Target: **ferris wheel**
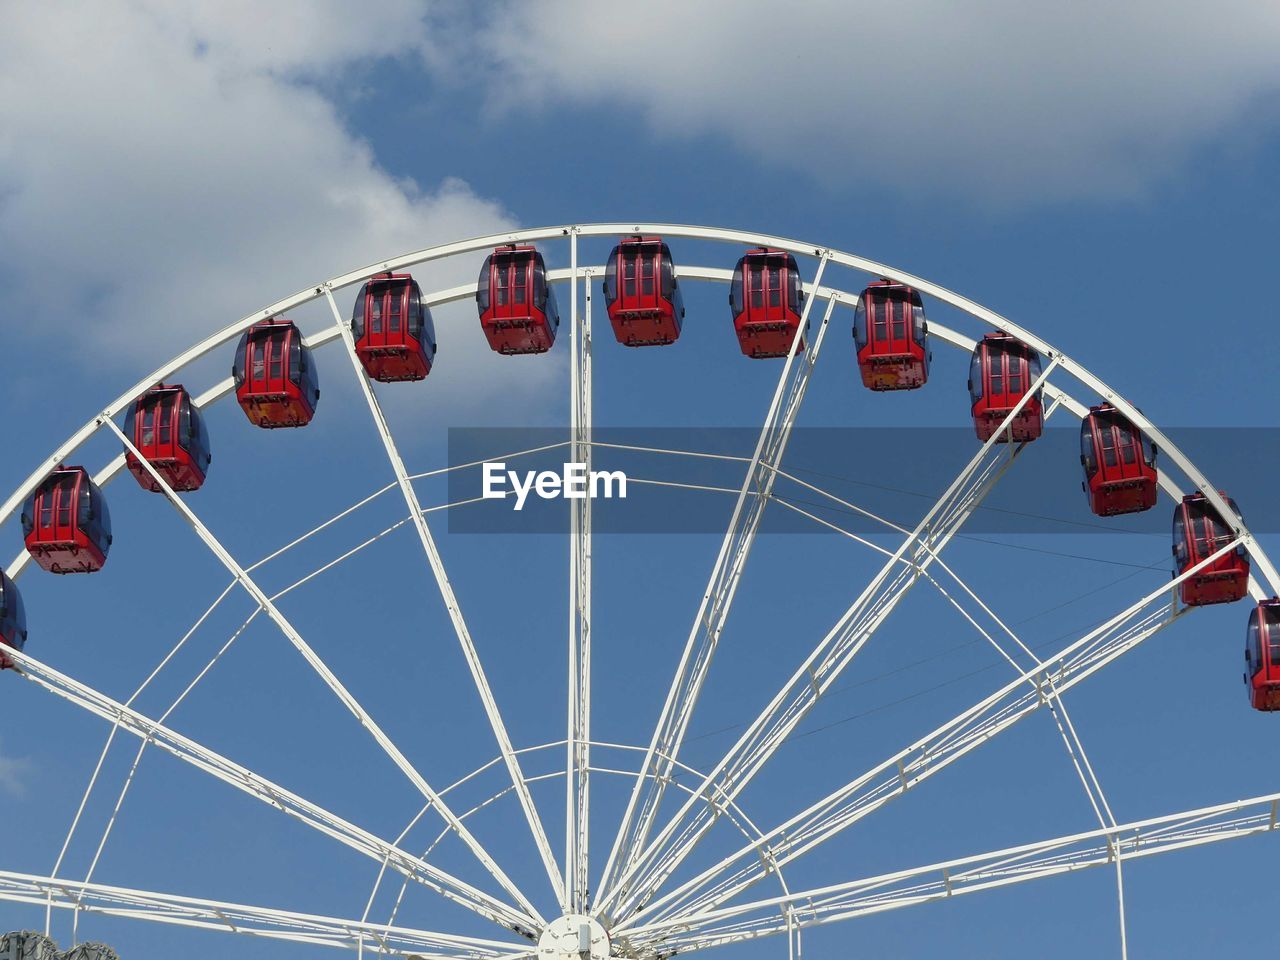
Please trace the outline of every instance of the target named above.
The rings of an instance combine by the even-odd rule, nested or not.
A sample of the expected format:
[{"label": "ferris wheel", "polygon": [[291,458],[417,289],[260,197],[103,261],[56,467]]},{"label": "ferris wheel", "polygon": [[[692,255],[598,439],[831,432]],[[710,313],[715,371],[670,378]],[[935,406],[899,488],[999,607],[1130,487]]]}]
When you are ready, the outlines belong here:
[{"label": "ferris wheel", "polygon": [[[22,526],[23,549],[0,577],[0,682],[29,683],[104,721],[108,735],[49,874],[19,872],[0,859],[0,900],[43,910],[46,935],[57,918],[101,915],[301,944],[443,960],[654,960],[773,936],[795,958],[805,929],[1101,866],[1115,872],[1124,954],[1124,864],[1276,828],[1280,793],[1117,821],[1062,696],[1199,607],[1244,600],[1248,706],[1280,710],[1280,576],[1234,504],[1131,400],[1033,332],[931,281],[822,245],[734,230],[683,225],[606,223],[546,227],[434,246],[340,275],[260,309],[210,335],[139,380],[57,447],[0,506],[0,525]],[[593,429],[593,350],[668,348],[681,338],[689,284],[727,285],[730,321],[743,361],[773,363],[778,375],[750,456],[733,457],[732,512],[648,741],[616,744],[592,735],[593,498],[569,501],[567,612],[561,740],[531,743],[500,705],[478,642],[432,528],[433,513],[456,504],[423,505],[420,481],[474,464],[412,473],[370,381],[409,391],[448,358],[449,328],[437,330],[431,309],[472,298],[489,347],[524,364],[568,342],[569,429],[559,447],[587,472],[603,447]],[[408,512],[394,527],[413,531],[487,722],[475,749],[496,740],[497,756],[444,785],[413,761],[279,606],[283,594],[262,586],[259,570],[374,500],[398,497]],[[169,718],[218,660],[191,676],[167,711],[149,716],[134,701],[223,602],[238,591],[276,628],[422,798],[422,808],[398,836],[382,836],[179,731]],[[944,558],[944,550],[1054,417],[1079,424],[1084,495],[1099,521],[1157,508],[1161,492],[1173,511],[1173,578],[1049,651],[1030,647]],[[344,917],[103,883],[96,868],[146,749],[154,747],[367,859],[370,895]],[[772,822],[752,815],[743,795],[912,591],[935,591],[1007,661],[1007,681],[867,769],[837,769],[839,786],[807,794],[792,784],[790,812]],[[97,690],[84,664],[49,665],[39,624],[52,616],[33,607],[29,633],[20,584],[34,565],[56,574],[89,574],[108,566],[113,532],[105,488],[128,473],[149,494],[148,508],[176,510],[232,581],[127,699]],[[791,867],[1034,714],[1051,716],[1098,827],[869,876],[830,874],[823,883],[796,885]],[[831,334],[852,339],[861,385],[881,393],[929,387],[934,347],[967,355],[974,453],[913,525],[884,519],[788,469],[785,455],[818,361]],[[232,397],[256,428],[299,430],[319,415],[321,348],[355,376],[393,479],[256,563],[233,555],[199,513],[201,487],[217,481],[207,409]],[[764,706],[711,766],[691,766],[685,746],[767,509],[795,512],[880,554],[875,575],[843,599],[838,619],[779,674]],[[881,525],[891,549],[835,525],[781,493],[788,483]],[[497,806],[533,840],[535,867],[516,863],[475,824]],[[477,283],[426,291],[408,271],[419,265],[485,255]],[[67,876],[65,856],[89,809],[105,801],[108,815],[87,874]],[[400,913],[407,891],[422,889],[451,904],[438,929],[410,922]],[[99,798],[109,751],[133,737],[139,749],[112,803]],[[674,259],[681,240],[736,247],[737,266],[693,266]],[[121,452],[97,470],[78,465],[89,440],[107,435]],[[233,375],[187,389],[208,355],[226,358]],[[333,315],[307,336],[288,316],[314,303]],[[954,308],[974,325],[966,334],[925,315],[934,302]],[[378,542],[386,529],[306,575],[308,582]],[[453,844],[465,872],[435,856],[440,844]],[[588,245],[612,250],[597,264],[583,256]],[[591,316],[601,298],[612,337]],[[661,450],[671,457],[709,456],[700,450]],[[426,850],[405,841],[427,829]],[[613,824],[602,842],[590,827]],[[864,283],[831,282],[837,271]],[[548,268],[543,252],[569,266]]]}]

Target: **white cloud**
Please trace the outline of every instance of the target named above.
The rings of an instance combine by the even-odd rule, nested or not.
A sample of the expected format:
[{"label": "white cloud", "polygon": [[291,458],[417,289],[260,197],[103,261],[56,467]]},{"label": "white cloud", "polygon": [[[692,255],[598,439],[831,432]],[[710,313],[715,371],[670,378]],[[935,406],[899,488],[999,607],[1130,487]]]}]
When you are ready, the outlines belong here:
[{"label": "white cloud", "polygon": [[13,758],[0,754],[0,796],[19,797],[25,795],[27,787],[27,780],[30,770],[30,764],[28,760]]},{"label": "white cloud", "polygon": [[[419,55],[424,44],[423,7],[408,0],[384,0],[359,7],[333,2],[209,2],[181,4],[147,0],[88,3],[54,2],[9,5],[0,37],[0,239],[8,337],[76,334],[82,354],[134,374],[235,318],[331,275],[428,244],[512,229],[513,218],[499,203],[483,198],[458,179],[424,188],[382,170],[369,145],[354,137],[323,91],[392,57]],[[489,360],[479,331],[443,334],[441,359],[454,367],[449,378],[478,392],[505,386],[532,387],[549,376],[553,364],[487,364],[482,385],[460,375]],[[475,277],[471,262],[435,272],[432,279],[449,284]],[[406,127],[402,134],[430,148],[425,132]]]},{"label": "white cloud", "polygon": [[859,183],[996,204],[1134,195],[1177,170],[1196,147],[1228,135],[1247,139],[1276,120],[1274,95],[1280,85],[1280,4],[1265,0],[1028,3],[1023,0],[903,0],[895,3],[843,0],[782,4],[768,0],[652,0],[628,12],[587,0],[551,0],[541,3],[514,2],[488,18],[455,70],[475,62],[500,108],[506,100],[605,104],[639,118],[651,131],[677,138],[710,134],[775,163],[832,183]]}]

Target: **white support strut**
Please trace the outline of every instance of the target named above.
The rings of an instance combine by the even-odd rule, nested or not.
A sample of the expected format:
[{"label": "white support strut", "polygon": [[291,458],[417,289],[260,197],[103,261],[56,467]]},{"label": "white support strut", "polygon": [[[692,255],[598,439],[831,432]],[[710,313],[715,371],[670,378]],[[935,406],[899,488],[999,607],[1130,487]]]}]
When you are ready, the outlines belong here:
[{"label": "white support strut", "polygon": [[[326,290],[325,295],[343,339],[358,383],[365,398],[397,483],[406,502],[416,531],[502,754],[532,833],[555,889],[559,895],[559,875],[546,834],[528,789],[511,741],[433,536],[388,424],[359,359],[350,326],[344,321],[330,290]],[[455,828],[484,865],[540,924],[545,922],[526,898],[458,820]],[[427,798],[440,803],[439,797],[433,794]]]},{"label": "white support strut", "polygon": [[[700,792],[710,796],[736,797],[830,687],[915,583],[914,569],[926,569],[965,522],[1022,447],[1011,445],[1008,457],[996,450],[997,441],[1055,368],[1051,360],[1032,387],[1004,417],[999,428],[988,439],[820,643],[708,775]],[[644,906],[658,886],[679,866],[714,822],[691,798],[681,807],[619,882],[620,887],[630,874],[648,869],[643,883],[637,885],[615,916],[623,919]],[[692,819],[677,836],[676,832],[691,813]],[[910,565],[903,567],[899,563],[910,552]]]},{"label": "white support strut", "polygon": [[[651,922],[652,918],[681,916],[722,903],[750,887],[767,875],[759,866],[759,851],[767,849],[778,864],[791,862],[945,768],[1136,647],[1171,622],[1179,614],[1167,605],[1169,588],[1161,586],[1004,686],[910,745],[767,832],[761,840],[737,850],[653,902],[647,909],[618,928]],[[1173,581],[1175,586],[1239,545],[1234,540]],[[1156,602],[1165,604],[1149,615],[1139,616]],[[743,863],[736,873],[721,878],[734,863]]]},{"label": "white support strut", "polygon": [[532,918],[454,876],[395,847],[363,829],[137,711],[31,657],[23,651],[10,650],[5,655],[16,662],[26,679],[145,741],[152,743],[179,759],[378,862],[388,862],[393,869],[433,889],[442,896],[523,935],[532,935],[535,924]]},{"label": "white support strut", "polygon": [[104,421],[136,459],[142,464],[169,501],[219,560],[274,623],[337,697],[367,730],[387,755],[454,830],[493,875],[517,900],[527,915],[526,919],[537,925],[542,922],[538,914],[440,797],[318,655],[301,636],[272,600],[230,554],[116,424],[108,418]]},{"label": "white support strut", "polygon": [[[609,910],[629,891],[627,880],[633,875],[665,793],[672,760],[677,758],[744,570],[776,478],[775,470],[780,464],[824,340],[836,301],[829,298],[823,320],[809,351],[798,350],[816,297],[812,291],[804,303],[799,328],[791,343],[723,540],[650,744],[641,776],[633,789],[601,881],[599,907]],[[820,261],[810,291],[818,290],[828,261],[825,255]]]},{"label": "white support strut", "polygon": [[[589,490],[586,495],[569,501],[569,604],[568,608],[566,788],[565,866],[566,912],[585,913],[589,899],[589,804],[591,704],[592,501]],[[591,271],[579,269],[577,233],[570,236],[570,333],[571,355],[570,396],[570,461],[580,467],[589,483],[592,466],[592,412]],[[578,308],[579,282],[583,285],[584,302],[581,313]]]},{"label": "white support strut", "polygon": [[427,960],[505,960],[528,951],[521,945],[401,927],[393,927],[284,910],[10,872],[0,870],[0,901],[24,904],[48,904],[56,908],[275,940],[289,941],[314,946],[357,949],[364,944],[405,954],[412,953]]},{"label": "white support strut", "polygon": [[[788,932],[789,921],[801,927],[833,922],[1109,864],[1120,854],[1126,861],[1247,836],[1274,832],[1277,826],[1272,812],[1280,801],[1280,792],[1244,800],[1201,808],[999,850],[687,916],[678,922],[635,929],[626,939],[662,957]],[[779,920],[779,908],[789,906],[793,916]]]}]

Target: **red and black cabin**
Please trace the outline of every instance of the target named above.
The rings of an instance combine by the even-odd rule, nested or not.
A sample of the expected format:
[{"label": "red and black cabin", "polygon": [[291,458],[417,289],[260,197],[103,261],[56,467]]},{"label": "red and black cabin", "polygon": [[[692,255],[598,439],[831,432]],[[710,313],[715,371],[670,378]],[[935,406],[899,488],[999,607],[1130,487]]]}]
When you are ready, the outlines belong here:
[{"label": "red and black cabin", "polygon": [[417,381],[425,378],[430,372],[436,350],[435,331],[430,311],[423,301],[420,286],[409,274],[383,273],[370,278],[357,295],[352,316],[352,328],[357,354],[368,376],[379,382]]},{"label": "red and black cabin", "polygon": [[753,358],[787,357],[794,339],[800,337],[796,346],[797,354],[806,348],[800,329],[804,298],[801,280],[795,257],[786,251],[761,247],[748,250],[736,264],[730,288],[729,297],[735,328],[743,354]]},{"label": "red and black cabin", "polygon": [[[198,490],[204,482],[211,459],[208,437],[200,411],[182,385],[160,385],[152,388],[130,405],[125,414],[122,430],[146,461],[150,463],[172,489],[182,492]],[[126,464],[143,490],[160,493],[160,487],[139,459],[126,450]]]},{"label": "red and black cabin", "polygon": [[1156,447],[1135,425],[1109,404],[1094,405],[1080,423],[1081,461],[1084,471],[1083,488],[1087,495],[1092,512],[1101,517],[1145,511],[1154,506],[1157,499]]},{"label": "red and black cabin", "polygon": [[870,389],[880,391],[918,388],[927,382],[931,357],[927,339],[927,322],[920,294],[913,288],[885,278],[870,283],[860,296],[855,310],[853,334],[862,383]]},{"label": "red and black cabin", "polygon": [[27,551],[42,568],[56,574],[89,573],[98,571],[105,563],[112,541],[110,518],[105,498],[84,468],[61,466],[53,471],[37,488],[24,507],[21,519]]},{"label": "red and black cabin", "polygon": [[[1009,413],[1028,392],[1042,372],[1040,355],[1030,346],[1003,332],[987,334],[976,346],[972,355],[968,382],[973,420],[978,439],[985,442],[994,434]],[[1042,391],[1037,391],[1025,404],[996,442],[1018,442],[1033,441],[1041,435],[1043,427],[1043,410]]]},{"label": "red and black cabin", "polygon": [[1248,692],[1251,706],[1258,711],[1280,711],[1280,600],[1274,597],[1258,604],[1250,613],[1246,637],[1245,657],[1247,669],[1244,679]]},{"label": "red and black cabin", "polygon": [[[1174,560],[1174,576],[1178,576],[1194,567],[1227,545],[1236,535],[1231,525],[1224,521],[1202,493],[1196,492],[1188,495],[1175,507],[1172,531],[1172,549]],[[1182,582],[1180,589],[1182,602],[1188,606],[1198,606],[1239,600],[1246,594],[1250,568],[1246,549],[1241,545],[1202,568],[1198,573]],[[1226,497],[1231,510],[1239,517],[1239,511],[1234,501]]]},{"label": "red and black cabin", "polygon": [[679,338],[684,316],[684,308],[669,246],[659,237],[636,236],[621,241],[609,255],[603,287],[609,317],[618,342],[627,346],[667,345]]},{"label": "red and black cabin", "polygon": [[312,421],[319,397],[318,378],[310,352],[303,343],[301,333],[291,321],[278,317],[255,324],[242,337],[237,348],[233,369],[237,400],[251,422],[262,428],[303,427]]},{"label": "red and black cabin", "polygon": [[560,319],[554,295],[548,285],[543,257],[533,246],[513,244],[497,248],[486,258],[480,272],[476,297],[482,328],[493,351],[508,355],[545,353],[553,346]]},{"label": "red and black cabin", "polygon": [[16,586],[8,575],[0,570],[0,670],[14,668],[14,663],[4,655],[4,646],[20,651],[24,648],[27,637],[26,618],[21,596]]}]

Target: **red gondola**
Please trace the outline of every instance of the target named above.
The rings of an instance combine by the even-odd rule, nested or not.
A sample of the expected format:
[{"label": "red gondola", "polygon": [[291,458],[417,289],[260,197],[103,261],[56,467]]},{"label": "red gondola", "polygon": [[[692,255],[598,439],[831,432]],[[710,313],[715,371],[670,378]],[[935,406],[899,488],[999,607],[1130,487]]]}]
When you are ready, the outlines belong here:
[{"label": "red gondola", "polygon": [[[1218,514],[1203,494],[1198,492],[1185,496],[1173,514],[1173,538],[1174,576],[1180,575],[1218,551],[1235,537],[1234,531]],[[1182,582],[1180,589],[1182,602],[1190,607],[1239,600],[1246,594],[1250,565],[1245,547],[1239,546],[1203,568],[1195,575]],[[1231,509],[1239,516],[1239,511],[1234,501],[1226,498]]]},{"label": "red gondola", "polygon": [[608,313],[618,342],[627,346],[667,345],[679,338],[684,314],[682,298],[668,245],[658,237],[636,237],[623,240],[614,247],[608,259],[603,287]]},{"label": "red gondola", "polygon": [[731,284],[729,297],[735,328],[743,354],[753,358],[787,357],[793,340],[798,336],[797,354],[806,348],[800,329],[803,301],[802,283],[794,256],[785,251],[761,247],[749,250],[736,264]]},{"label": "red gondola", "polygon": [[291,321],[283,318],[273,318],[253,326],[241,337],[233,366],[237,400],[251,422],[263,428],[304,427],[312,420],[319,397],[318,378],[310,352],[302,342],[301,333]]},{"label": "red gondola", "polygon": [[429,310],[423,301],[419,284],[408,274],[383,273],[370,278],[357,295],[353,311],[352,324],[357,354],[369,377],[380,382],[417,381],[425,378],[430,372],[436,350],[434,325]]},{"label": "red gondola", "polygon": [[921,297],[912,287],[882,278],[869,284],[860,296],[855,311],[853,333],[862,383],[870,389],[880,391],[918,388],[927,381],[931,357],[927,339],[927,324]]},{"label": "red gondola", "polygon": [[14,583],[4,572],[0,570],[0,670],[14,668],[13,661],[4,655],[3,646],[20,651],[24,648],[27,637],[25,613],[20,593]]},{"label": "red gondola", "polygon": [[1155,505],[1157,497],[1156,447],[1138,428],[1108,403],[1091,407],[1089,414],[1081,422],[1081,458],[1085,479],[1083,487],[1088,497],[1091,510],[1100,517],[1145,511]]},{"label": "red gondola", "polygon": [[105,499],[84,468],[63,466],[56,469],[44,480],[25,504],[21,519],[27,550],[43,569],[58,574],[97,572],[104,565],[112,542],[110,519]]},{"label": "red gondola", "polygon": [[[968,385],[972,404],[972,416],[978,439],[985,441],[993,435],[1008,414],[1027,393],[1031,386],[1041,375],[1041,360],[1037,352],[1026,344],[1003,332],[989,333],[976,346],[972,356]],[[996,442],[1033,441],[1041,435],[1043,427],[1043,408],[1041,392],[1037,391],[1026,403]]]},{"label": "red gondola", "polygon": [[476,297],[481,324],[492,350],[506,355],[544,353],[554,344],[559,321],[555,298],[547,283],[545,265],[541,254],[532,246],[511,245],[497,248],[486,258],[480,272]]},{"label": "red gondola", "polygon": [[1252,708],[1261,711],[1280,711],[1280,599],[1274,598],[1260,602],[1252,611],[1249,618],[1246,639],[1245,657],[1247,668],[1244,678]]},{"label": "red gondola", "polygon": [[[181,385],[170,386],[161,384],[149,390],[129,407],[125,414],[122,430],[141,454],[175,491],[195,491],[203,484],[211,458],[207,435],[200,411]],[[143,490],[159,492],[160,488],[138,458],[126,450],[126,464]]]}]

